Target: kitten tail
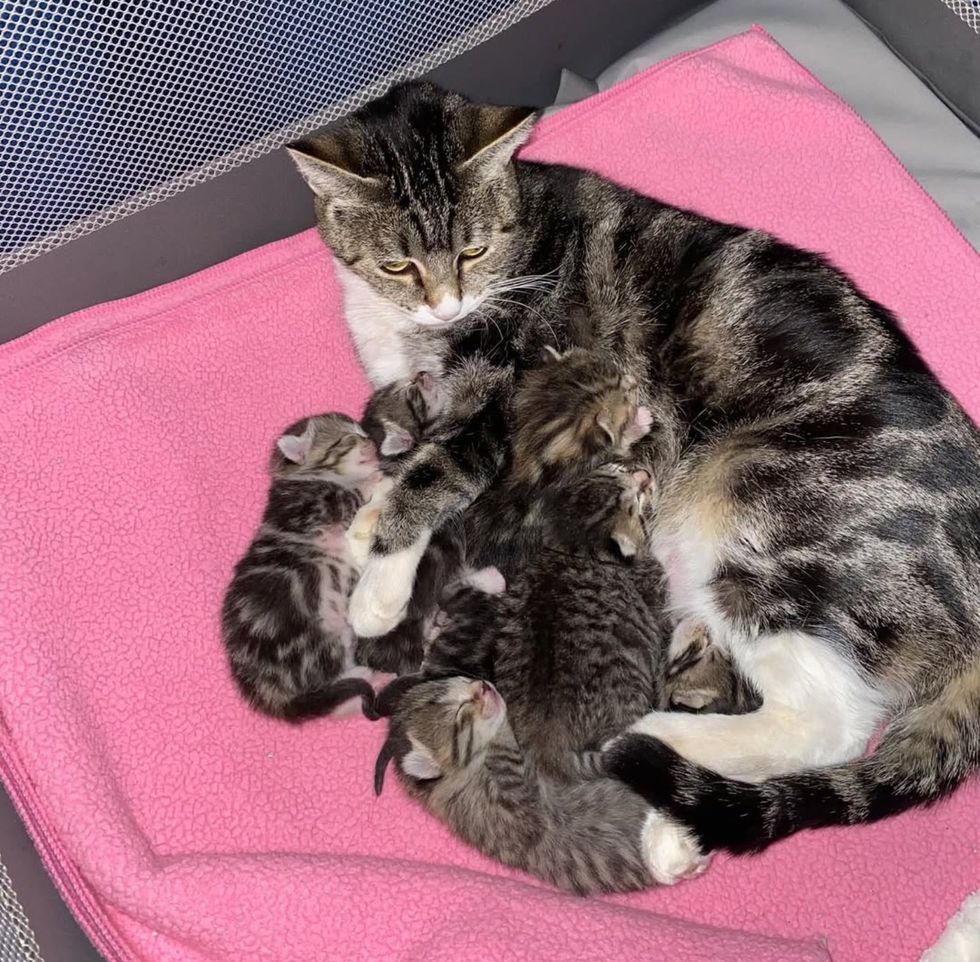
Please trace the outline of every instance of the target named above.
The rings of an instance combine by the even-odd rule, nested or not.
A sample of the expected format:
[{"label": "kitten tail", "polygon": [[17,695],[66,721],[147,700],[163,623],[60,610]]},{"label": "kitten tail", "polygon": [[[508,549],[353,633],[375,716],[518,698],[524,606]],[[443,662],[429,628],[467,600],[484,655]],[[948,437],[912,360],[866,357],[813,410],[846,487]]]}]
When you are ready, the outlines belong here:
[{"label": "kitten tail", "polygon": [[340,678],[324,688],[295,697],[283,706],[280,712],[281,717],[290,722],[299,723],[328,715],[344,702],[356,697],[361,697],[363,714],[370,720],[378,720],[379,716],[375,709],[375,693],[373,688],[364,678]]}]

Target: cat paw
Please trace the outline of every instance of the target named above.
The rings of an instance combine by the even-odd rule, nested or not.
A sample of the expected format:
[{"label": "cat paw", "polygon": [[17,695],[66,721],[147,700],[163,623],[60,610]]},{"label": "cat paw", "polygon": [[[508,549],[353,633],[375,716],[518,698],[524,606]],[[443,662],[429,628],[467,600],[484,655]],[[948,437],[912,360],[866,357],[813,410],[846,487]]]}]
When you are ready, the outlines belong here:
[{"label": "cat paw", "polygon": [[503,593],[506,589],[506,582],[503,575],[496,567],[490,566],[471,571],[463,579],[466,584],[473,588],[486,594],[494,595]]},{"label": "cat paw", "polygon": [[410,600],[417,563],[416,554],[409,552],[398,552],[393,554],[369,559],[351,596],[348,607],[348,619],[351,627],[357,636],[363,638],[379,637],[394,629],[403,619]]},{"label": "cat paw", "polygon": [[638,406],[623,432],[623,443],[627,448],[649,434],[653,423],[653,418],[651,410],[644,406]]},{"label": "cat paw", "polygon": [[645,862],[655,881],[662,885],[671,885],[700,876],[707,870],[711,856],[703,854],[692,833],[679,824],[654,810],[646,817],[641,836],[641,843]]}]

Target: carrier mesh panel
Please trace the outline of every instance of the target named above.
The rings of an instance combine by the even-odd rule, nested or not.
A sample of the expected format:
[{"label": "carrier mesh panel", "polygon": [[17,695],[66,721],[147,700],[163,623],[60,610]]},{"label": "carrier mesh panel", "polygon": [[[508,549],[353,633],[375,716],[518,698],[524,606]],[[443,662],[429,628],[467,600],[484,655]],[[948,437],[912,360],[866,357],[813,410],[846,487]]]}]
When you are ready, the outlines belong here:
[{"label": "carrier mesh panel", "polygon": [[32,930],[14,890],[6,868],[0,860],[0,962],[43,962]]},{"label": "carrier mesh panel", "polygon": [[0,272],[259,156],[342,115],[385,90],[392,82],[418,75],[476,45],[547,4],[551,0],[0,0]]},{"label": "carrier mesh panel", "polygon": [[962,19],[978,33],[980,33],[980,0],[943,0],[943,3],[956,13]]}]

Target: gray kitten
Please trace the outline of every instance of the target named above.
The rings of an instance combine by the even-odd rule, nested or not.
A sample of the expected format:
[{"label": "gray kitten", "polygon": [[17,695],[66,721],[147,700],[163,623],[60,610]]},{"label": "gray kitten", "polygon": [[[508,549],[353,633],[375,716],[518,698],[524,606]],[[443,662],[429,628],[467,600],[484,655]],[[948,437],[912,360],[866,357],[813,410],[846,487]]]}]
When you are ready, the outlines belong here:
[{"label": "gray kitten", "polygon": [[[355,652],[357,663],[384,673],[403,674],[419,670],[442,591],[463,568],[466,561],[466,534],[457,519],[450,519],[432,538],[421,560],[406,615],[395,629],[379,637],[358,639]],[[423,371],[408,380],[396,382],[376,391],[367,404],[361,423],[380,451],[382,471],[388,476],[397,474],[401,459],[423,441],[444,410],[448,400],[445,387],[428,372]],[[354,526],[362,532],[353,536],[360,541],[369,535],[383,502],[383,490],[358,516]]]},{"label": "gray kitten", "polygon": [[[657,882],[669,884],[700,874],[706,863],[686,836],[629,789],[595,769],[595,756],[579,759],[580,776],[575,779],[557,778],[541,770],[515,737],[503,698],[489,682],[458,676],[423,681],[407,691],[395,706],[385,753],[379,760],[377,787],[379,791],[388,754],[395,755],[397,772],[408,793],[469,843],[487,855],[563,889],[583,895],[644,889]],[[666,866],[660,852],[666,848],[672,853],[673,860]]]},{"label": "gray kitten", "polygon": [[354,664],[354,636],[347,620],[347,600],[357,577],[346,538],[347,527],[380,478],[377,451],[359,424],[343,414],[322,414],[293,424],[277,441],[271,460],[272,481],[261,525],[245,556],[238,562],[223,604],[222,627],[234,679],[245,696],[257,710],[296,722],[327,714],[352,697],[360,696],[367,712],[375,694],[366,677],[370,672]]},{"label": "gray kitten", "polygon": [[[376,789],[380,792],[386,765],[391,757],[408,792],[462,837],[485,853],[567,890],[583,894],[634,890],[658,882],[669,884],[699,873],[706,863],[679,830],[622,785],[604,776],[596,751],[601,742],[664,701],[663,679],[667,637],[659,570],[654,562],[637,561],[630,566],[547,550],[502,594],[503,581],[491,567],[469,576],[447,592],[421,677],[399,679],[378,696],[378,712],[391,715],[390,733],[377,762]],[[644,494],[628,473],[621,473],[621,484],[639,500]]]}]

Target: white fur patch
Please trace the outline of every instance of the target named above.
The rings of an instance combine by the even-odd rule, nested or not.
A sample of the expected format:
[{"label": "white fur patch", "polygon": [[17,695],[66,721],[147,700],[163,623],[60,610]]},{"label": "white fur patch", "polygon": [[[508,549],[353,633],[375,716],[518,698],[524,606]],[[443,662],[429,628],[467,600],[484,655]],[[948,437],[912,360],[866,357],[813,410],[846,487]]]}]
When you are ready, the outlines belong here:
[{"label": "white fur patch", "polygon": [[388,633],[400,623],[410,600],[418,564],[428,545],[432,532],[426,531],[415,544],[408,548],[388,555],[369,558],[349,601],[348,616],[351,627],[357,636],[366,638],[377,637]]},{"label": "white fur patch", "polygon": [[921,956],[920,962],[980,962],[980,890],[967,897],[959,910],[950,920],[938,941]]},{"label": "white fur patch", "polygon": [[644,823],[641,835],[641,844],[645,861],[655,881],[662,885],[673,885],[681,881],[698,877],[707,870],[711,857],[701,853],[698,845],[692,835],[678,824],[655,810],[651,810]]},{"label": "white fur patch", "polygon": [[752,713],[734,716],[652,712],[635,723],[629,730],[659,738],[685,757],[728,777],[755,781],[812,767],[838,763],[859,757],[884,714],[883,699],[861,679],[854,667],[827,643],[803,632],[787,632],[741,641],[728,634],[734,661],[762,695],[763,707]]},{"label": "white fur patch", "polygon": [[474,570],[465,575],[465,582],[475,589],[487,594],[495,595],[503,593],[506,589],[506,582],[503,575],[496,567],[489,566],[484,568]]},{"label": "white fur patch", "polygon": [[335,258],[334,265],[344,296],[346,320],[361,362],[373,386],[378,387],[412,376],[404,342],[406,334],[412,329],[414,322],[394,304],[382,296],[365,281]]}]

